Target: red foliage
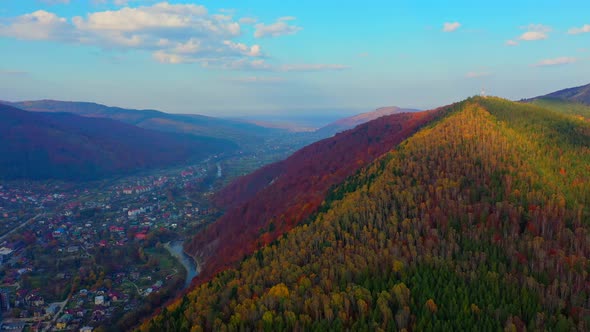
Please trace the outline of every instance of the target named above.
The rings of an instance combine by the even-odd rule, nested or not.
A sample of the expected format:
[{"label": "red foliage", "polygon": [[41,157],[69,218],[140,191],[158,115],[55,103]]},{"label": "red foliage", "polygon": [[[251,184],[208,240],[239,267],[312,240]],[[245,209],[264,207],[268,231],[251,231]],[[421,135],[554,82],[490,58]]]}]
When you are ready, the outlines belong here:
[{"label": "red foliage", "polygon": [[232,265],[265,244],[271,242],[307,218],[319,207],[330,188],[339,183],[390,150],[417,131],[420,127],[439,117],[443,109],[422,112],[394,114],[380,118],[311,145],[300,150],[285,160],[265,167],[249,175],[239,178],[219,193],[215,200],[217,204],[227,208],[226,214],[205,230],[196,235],[186,248],[190,254],[201,257],[205,263],[196,284],[209,279],[216,273]]}]

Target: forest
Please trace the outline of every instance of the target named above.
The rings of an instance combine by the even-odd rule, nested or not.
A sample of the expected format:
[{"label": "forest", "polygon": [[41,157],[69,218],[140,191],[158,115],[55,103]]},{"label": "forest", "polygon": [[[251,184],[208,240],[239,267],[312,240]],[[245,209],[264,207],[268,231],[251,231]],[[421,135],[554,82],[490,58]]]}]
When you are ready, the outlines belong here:
[{"label": "forest", "polygon": [[261,247],[272,242],[317,211],[329,189],[343,181],[354,173],[397,145],[429,122],[442,116],[447,109],[437,109],[432,111],[396,114],[384,117],[303,148],[285,160],[265,167],[232,183],[215,196],[215,201],[221,209],[227,210],[224,215],[202,232],[198,233],[186,247],[187,252],[197,257],[204,267],[196,282],[212,277],[215,273],[235,264]]},{"label": "forest", "polygon": [[590,125],[585,119],[531,105],[511,102],[503,99],[475,97],[447,107],[442,118],[436,119],[369,165],[330,190],[315,214],[243,260],[236,268],[227,269],[201,284],[140,326],[140,331],[333,330],[389,331],[524,330],[587,331],[590,327],[590,285],[588,281],[590,248]]}]

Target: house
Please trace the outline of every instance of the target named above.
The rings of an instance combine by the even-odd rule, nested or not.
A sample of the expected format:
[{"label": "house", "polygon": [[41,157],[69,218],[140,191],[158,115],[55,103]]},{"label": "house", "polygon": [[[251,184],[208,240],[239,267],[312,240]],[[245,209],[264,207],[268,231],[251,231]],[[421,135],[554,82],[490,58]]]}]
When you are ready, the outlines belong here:
[{"label": "house", "polygon": [[59,310],[60,309],[60,305],[55,303],[53,303],[49,305],[49,306],[46,310],[46,312],[47,314],[52,316],[56,314]]},{"label": "house", "polygon": [[59,318],[56,324],[56,329],[61,330],[66,329],[69,322],[72,321],[73,317],[71,314],[64,314],[63,316]]},{"label": "house", "polygon": [[139,233],[135,234],[135,239],[140,240],[145,240],[147,238],[147,234],[143,233]]},{"label": "house", "polygon": [[59,238],[63,236],[66,232],[67,231],[63,228],[61,227],[52,232],[53,237],[55,238]]},{"label": "house", "polygon": [[70,253],[74,253],[79,251],[79,247],[77,246],[70,246],[67,248],[67,252]]},{"label": "house", "polygon": [[100,296],[96,296],[94,301],[95,305],[104,305],[105,303],[105,297],[101,295]]}]

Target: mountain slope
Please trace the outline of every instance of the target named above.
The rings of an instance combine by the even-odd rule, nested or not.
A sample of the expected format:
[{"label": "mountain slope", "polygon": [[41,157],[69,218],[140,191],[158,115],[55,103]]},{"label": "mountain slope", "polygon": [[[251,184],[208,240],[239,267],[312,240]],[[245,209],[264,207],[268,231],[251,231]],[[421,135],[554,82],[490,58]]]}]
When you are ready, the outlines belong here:
[{"label": "mountain slope", "polygon": [[531,99],[555,99],[590,105],[590,84],[587,85],[560,90],[546,95],[533,98]]},{"label": "mountain slope", "polygon": [[322,207],[322,212],[308,224],[296,227],[273,245],[265,247],[243,261],[238,268],[221,273],[210,282],[199,286],[141,327],[145,331],[219,330],[487,330],[588,330],[590,313],[588,273],[590,252],[590,168],[590,124],[540,108],[493,98],[473,98],[454,106],[452,113],[434,125],[420,131],[386,155],[335,189]]},{"label": "mountain slope", "polygon": [[50,178],[65,179],[92,179],[115,174],[125,173],[135,170],[163,166],[195,159],[203,158],[210,154],[214,154],[235,149],[235,145],[229,141],[217,139],[159,132],[145,129],[109,119],[86,118],[68,113],[37,113],[24,111],[10,106],[0,104],[0,174],[3,179],[21,178],[44,179]]},{"label": "mountain slope", "polygon": [[445,109],[424,112],[397,114],[381,118],[335,136],[303,148],[285,160],[265,167],[247,176],[238,179],[218,193],[215,198],[218,205],[226,207],[227,211],[222,217],[203,231],[197,234],[185,249],[201,261],[203,268],[199,277],[202,281],[216,272],[234,264],[261,246],[278,238],[318,209],[329,189],[398,144],[426,124],[440,116]]},{"label": "mountain slope", "polygon": [[316,130],[316,134],[317,134],[323,137],[329,137],[335,134],[355,127],[360,124],[365,123],[378,118],[389,115],[398,113],[409,112],[415,112],[418,110],[410,109],[404,109],[397,107],[394,106],[390,107],[383,107],[371,112],[368,112],[345,118],[336,121]]},{"label": "mountain slope", "polygon": [[534,105],[538,106],[555,111],[561,113],[575,116],[579,118],[584,118],[590,120],[590,106],[585,104],[579,103],[556,99],[534,99],[528,102]]},{"label": "mountain slope", "polygon": [[144,128],[163,131],[189,134],[233,140],[238,143],[255,143],[260,138],[276,133],[277,131],[252,124],[236,121],[220,119],[201,115],[170,114],[153,110],[141,110],[125,109],[117,107],[110,107],[100,104],[84,102],[70,102],[50,100],[40,100],[9,103],[13,106],[29,111],[42,112],[67,112],[87,117],[106,118],[117,120]]}]

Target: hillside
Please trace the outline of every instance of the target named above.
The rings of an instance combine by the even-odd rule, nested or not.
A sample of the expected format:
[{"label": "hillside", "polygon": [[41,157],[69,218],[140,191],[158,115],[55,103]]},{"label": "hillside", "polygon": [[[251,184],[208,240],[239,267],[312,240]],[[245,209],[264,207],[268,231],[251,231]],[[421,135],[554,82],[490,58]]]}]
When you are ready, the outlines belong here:
[{"label": "hillside", "polygon": [[534,99],[529,101],[529,103],[548,109],[565,114],[572,115],[579,118],[584,118],[590,121],[590,105],[562,100],[556,99],[547,99],[542,98],[538,99]]},{"label": "hillside", "polygon": [[291,230],[277,241],[243,260],[239,267],[219,274],[209,282],[200,285],[141,327],[143,331],[255,330],[434,330],[521,331],[525,330],[587,331],[590,327],[590,284],[588,280],[590,249],[590,124],[539,107],[493,98],[473,98],[453,106],[443,119],[421,130],[385,155],[331,191],[317,216]]},{"label": "hillside", "polygon": [[136,170],[164,166],[204,158],[209,155],[237,149],[235,144],[225,140],[210,138],[166,133],[140,128],[114,120],[82,117],[68,113],[42,113],[28,112],[9,106],[0,104],[0,177],[4,179],[26,178],[35,179],[65,179],[88,180],[116,174],[126,173]]},{"label": "hillside", "polygon": [[38,112],[67,112],[86,117],[105,118],[113,119],[147,129],[212,137],[232,140],[238,144],[254,144],[260,139],[278,133],[276,129],[271,129],[243,122],[222,119],[200,115],[178,114],[171,114],[153,110],[141,110],[125,109],[117,107],[111,107],[99,104],[86,102],[70,102],[50,100],[39,100],[37,101],[27,101],[12,103],[10,105],[24,110]]},{"label": "hillside", "polygon": [[379,119],[303,148],[285,160],[265,167],[249,175],[238,179],[218,193],[215,198],[216,203],[228,210],[222,217],[206,229],[195,236],[185,249],[204,264],[200,279],[204,280],[220,270],[233,265],[258,248],[278,238],[315,212],[322,202],[329,189],[391,149],[418,130],[422,126],[440,116],[444,109],[425,112],[396,114]]},{"label": "hillside", "polygon": [[405,109],[393,106],[391,107],[385,107],[369,112],[363,113],[349,117],[338,120],[323,127],[316,130],[316,134],[317,134],[323,137],[328,137],[332,136],[337,133],[353,128],[360,124],[368,122],[381,117],[393,114],[407,112],[415,112],[418,110],[410,109]]},{"label": "hillside", "polygon": [[554,99],[590,105],[590,84],[587,85],[565,89],[550,93],[546,95],[533,98],[531,100],[538,99]]}]

